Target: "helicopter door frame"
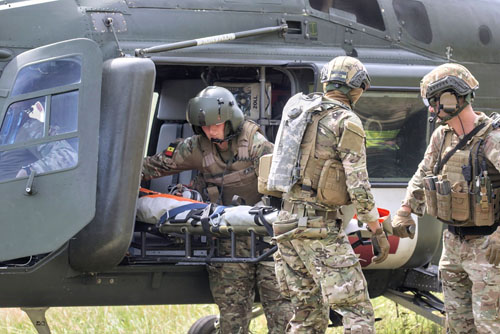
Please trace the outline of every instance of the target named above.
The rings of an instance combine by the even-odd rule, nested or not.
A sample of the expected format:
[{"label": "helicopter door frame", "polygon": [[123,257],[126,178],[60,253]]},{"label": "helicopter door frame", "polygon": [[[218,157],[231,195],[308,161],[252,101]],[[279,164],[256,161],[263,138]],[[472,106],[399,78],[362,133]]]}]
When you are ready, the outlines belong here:
[{"label": "helicopter door frame", "polygon": [[[33,49],[20,54],[8,63],[0,79],[0,211],[2,215],[0,226],[0,262],[27,257],[31,261],[38,255],[50,253],[62,247],[66,242],[91,221],[95,214],[102,69],[102,53],[96,42],[82,38],[61,42]],[[9,168],[14,170],[14,174],[4,174]],[[26,162],[30,164],[17,166]]]}]

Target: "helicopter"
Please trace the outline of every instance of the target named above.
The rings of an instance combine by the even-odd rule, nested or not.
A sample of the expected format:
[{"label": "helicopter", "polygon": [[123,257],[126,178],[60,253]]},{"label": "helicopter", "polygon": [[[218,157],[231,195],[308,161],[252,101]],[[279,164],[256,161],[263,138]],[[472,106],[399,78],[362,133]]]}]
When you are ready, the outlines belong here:
[{"label": "helicopter", "polygon": [[[500,40],[493,35],[499,28],[500,2],[494,0],[470,1],[392,0],[218,0],[207,1],[147,0],[0,0],[0,307],[21,307],[29,316],[39,333],[51,333],[44,315],[47,307],[158,304],[212,303],[205,264],[216,261],[260,261],[274,251],[255,233],[255,251],[250,259],[223,258],[213,254],[218,236],[184,230],[175,232],[137,221],[136,214],[143,156],[163,151],[170,142],[193,135],[185,116],[186,102],[209,84],[226,87],[233,92],[246,117],[257,122],[272,142],[275,138],[285,102],[296,93],[321,91],[320,69],[335,56],[348,55],[362,60],[371,76],[371,85],[354,108],[365,126],[367,138],[367,166],[377,206],[394,213],[423,154],[433,128],[419,94],[419,80],[434,67],[450,61],[465,64],[482,85],[474,100],[474,107],[487,113],[499,112],[500,99],[495,84],[500,65]],[[389,236],[391,255],[381,264],[371,263],[371,248],[362,228],[347,218],[346,230],[362,265],[372,298],[383,295],[438,323],[443,323],[443,305],[432,293],[440,290],[436,264],[441,252],[442,224],[429,216],[419,217],[414,240]],[[161,193],[178,184],[189,184],[196,171],[153,180],[144,186]],[[209,318],[192,326],[191,334],[212,333],[204,328]]]}]

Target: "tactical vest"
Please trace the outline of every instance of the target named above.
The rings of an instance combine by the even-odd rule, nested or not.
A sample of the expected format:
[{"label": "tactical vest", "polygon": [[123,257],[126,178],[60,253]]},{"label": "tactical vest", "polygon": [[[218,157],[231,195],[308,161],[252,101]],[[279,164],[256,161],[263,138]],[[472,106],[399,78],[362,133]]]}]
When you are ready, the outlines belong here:
[{"label": "tactical vest", "polygon": [[[500,174],[493,165],[484,155],[484,142],[487,136],[494,128],[490,119],[486,119],[486,127],[471,139],[465,149],[458,149],[443,166],[440,173],[435,166],[434,173],[436,177],[436,190],[425,189],[427,213],[435,216],[443,222],[451,225],[467,227],[476,226],[490,226],[499,220]],[[453,132],[449,130],[444,133],[439,154],[442,160],[453,148],[451,144]],[[437,205],[433,205],[434,197]]]},{"label": "tactical vest", "polygon": [[258,131],[262,133],[258,125],[252,121],[248,120],[243,123],[242,129],[236,140],[236,145],[230,145],[230,149],[233,150],[234,161],[229,163],[223,161],[215,145],[205,138],[200,141],[203,158],[203,171],[202,175],[207,185],[207,189],[210,201],[216,204],[222,191],[222,205],[230,205],[234,195],[238,195],[245,200],[246,204],[251,205],[255,204],[261,199],[261,195],[257,192],[257,177],[253,162],[250,157],[250,151],[252,148],[254,135]]},{"label": "tactical vest", "polygon": [[[337,101],[329,100],[331,101],[323,101],[320,106],[308,111],[310,116],[303,119],[308,123],[302,136],[299,140],[300,144],[297,165],[292,168],[295,172],[290,171],[289,177],[295,177],[296,181],[292,183],[291,189],[285,194],[285,199],[289,201],[295,201],[306,202],[314,205],[322,209],[336,209],[340,206],[350,203],[350,199],[347,190],[345,172],[338,153],[334,148],[334,142],[329,146],[316,146],[318,135],[319,122],[325,117],[337,111],[350,110],[347,106]],[[274,150],[273,155],[277,153],[282,155],[289,154],[289,150],[285,147],[281,152]],[[346,114],[339,117],[337,124],[341,123],[342,119],[350,116]],[[285,136],[282,145],[288,145]],[[282,158],[278,155],[272,159],[280,160]]]}]

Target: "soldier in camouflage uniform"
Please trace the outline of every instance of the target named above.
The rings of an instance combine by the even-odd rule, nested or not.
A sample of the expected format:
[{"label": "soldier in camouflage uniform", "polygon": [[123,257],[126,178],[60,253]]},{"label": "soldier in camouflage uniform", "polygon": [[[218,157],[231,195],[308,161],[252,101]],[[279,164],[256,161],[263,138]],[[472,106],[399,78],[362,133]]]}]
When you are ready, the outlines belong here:
[{"label": "soldier in camouflage uniform", "polygon": [[466,68],[458,64],[444,64],[434,69],[423,78],[421,84],[421,94],[434,119],[440,118],[440,126],[433,133],[423,159],[408,185],[406,196],[393,222],[395,235],[413,238],[407,227],[415,225],[410,212],[422,216],[424,211],[448,225],[443,234],[443,251],[439,266],[443,289],[447,323],[447,333],[459,334],[482,333],[500,333],[500,229],[499,225],[500,165],[500,135],[499,124],[480,112],[475,112],[471,104],[474,92],[480,85]]},{"label": "soldier in camouflage uniform", "polygon": [[[75,166],[78,161],[78,152],[65,140],[58,140],[23,148],[0,152],[0,181],[15,178],[25,177],[29,175],[33,172],[39,174],[55,170],[67,168]],[[34,100],[28,100],[15,103],[10,106],[8,112],[12,113],[13,117],[18,117],[17,126],[12,126],[7,132],[7,129],[2,129],[2,140],[0,140],[0,144],[16,143],[20,143],[42,138],[44,133],[45,112],[42,105]],[[50,135],[57,135],[58,128],[51,126],[50,131]],[[35,106],[39,106],[40,110],[36,110]]]},{"label": "soldier in camouflage uniform", "polygon": [[351,201],[355,203],[358,220],[367,224],[372,232],[372,242],[378,243],[380,251],[373,261],[379,264],[388,257],[389,243],[378,221],[379,215],[372,196],[366,168],[365,137],[361,121],[352,110],[354,104],[369,85],[369,78],[365,67],[359,60],[349,57],[337,57],[324,66],[321,76],[325,94],[295,95],[288,102],[284,109],[281,123],[274,149],[267,190],[283,192],[284,205],[277,222],[273,226],[279,250],[275,258],[277,276],[284,295],[290,296],[294,307],[294,315],[287,329],[287,333],[300,333],[317,334],[326,332],[330,307],[343,316],[344,333],[374,333],[374,312],[369,298],[367,285],[358,260],[342,228],[342,223],[339,219],[339,208]]},{"label": "soldier in camouflage uniform", "polygon": [[[259,159],[262,155],[272,152],[273,146],[264,136],[255,122],[244,121],[242,112],[237,105],[233,96],[226,88],[209,86],[188,102],[187,119],[192,126],[196,135],[178,143],[172,143],[166,150],[144,160],[143,167],[143,181],[188,170],[197,169],[205,187],[207,195],[212,203],[231,205],[233,195],[238,195],[245,199],[247,205],[252,205],[258,202],[262,196],[257,191],[257,175]],[[268,324],[269,333],[282,334],[292,314],[290,302],[281,296],[275,277],[273,262],[261,262],[257,264],[239,263],[216,264],[208,266],[211,289],[214,299],[220,310],[220,328],[222,334],[247,333],[249,325],[256,287],[257,286]],[[237,237],[237,256],[250,256],[250,241],[248,237]],[[230,240],[221,240],[223,254],[230,255]]]}]

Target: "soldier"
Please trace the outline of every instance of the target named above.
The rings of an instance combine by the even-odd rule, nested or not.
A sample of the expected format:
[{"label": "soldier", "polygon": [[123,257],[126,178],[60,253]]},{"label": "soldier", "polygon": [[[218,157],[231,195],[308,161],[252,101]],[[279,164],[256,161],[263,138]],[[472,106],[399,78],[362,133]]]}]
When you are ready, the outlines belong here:
[{"label": "soldier", "polygon": [[388,257],[389,243],[378,221],[379,215],[372,196],[366,168],[365,134],[360,120],[352,110],[355,103],[369,86],[369,76],[363,64],[357,59],[350,57],[337,57],[324,66],[321,77],[325,94],[314,93],[307,96],[299,93],[290,99],[284,109],[276,144],[274,149],[267,190],[283,192],[284,205],[277,221],[273,226],[279,250],[276,256],[276,272],[283,294],[290,296],[294,309],[294,315],[287,329],[287,333],[324,333],[328,324],[329,306],[342,315],[345,333],[374,333],[374,313],[369,297],[366,283],[358,260],[342,228],[339,209],[350,201],[355,202],[358,220],[367,224],[372,233],[372,242],[380,245],[380,252],[373,260],[378,264]]},{"label": "soldier", "polygon": [[395,235],[413,238],[407,227],[415,225],[410,212],[422,216],[425,211],[447,225],[443,235],[443,251],[439,266],[443,287],[448,333],[458,334],[483,333],[500,333],[500,234],[499,224],[500,166],[500,123],[494,121],[481,112],[474,111],[471,103],[479,83],[465,67],[458,64],[445,64],[439,66],[422,78],[421,85],[421,95],[433,116],[432,121],[439,119],[439,126],[433,133],[423,159],[408,185],[406,196],[393,222]]},{"label": "soldier", "polygon": [[[65,140],[59,140],[31,146],[27,148],[21,148],[0,152],[0,181],[9,179],[25,177],[34,172],[39,174],[55,170],[67,168],[75,166],[78,161],[78,152]],[[5,123],[0,132],[0,145],[26,142],[40,138],[44,136],[45,116],[45,111],[41,102],[36,99],[34,99],[13,103],[6,112],[11,121]],[[56,135],[58,130],[57,127],[51,127],[50,131],[50,135]]]},{"label": "soldier", "polygon": [[[252,205],[260,200],[261,196],[257,191],[257,175],[259,159],[262,155],[272,152],[273,145],[264,136],[256,123],[244,120],[243,113],[237,105],[233,95],[226,89],[221,87],[209,86],[203,90],[194,98],[189,101],[187,112],[187,120],[191,124],[196,135],[178,143],[172,143],[166,150],[151,157],[145,158],[143,165],[143,180],[174,174],[186,170],[197,169],[206,188],[210,202],[226,205],[230,205],[234,195],[238,195],[245,199],[247,204]],[[269,333],[282,334],[292,314],[291,303],[281,296],[275,277],[273,262],[261,262],[257,264],[237,263],[216,264],[208,266],[211,291],[220,311],[220,326],[222,334],[248,333],[255,290],[257,285],[268,324]],[[248,237],[237,237],[237,255],[242,256],[250,256],[250,241]],[[222,240],[221,245],[224,253],[229,254],[230,240]]]}]

